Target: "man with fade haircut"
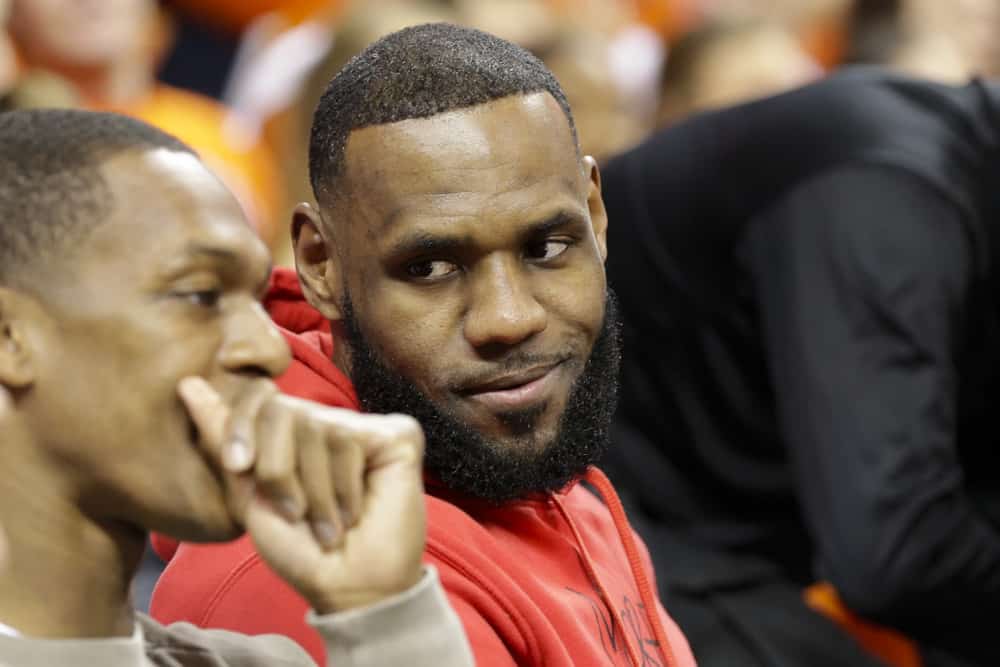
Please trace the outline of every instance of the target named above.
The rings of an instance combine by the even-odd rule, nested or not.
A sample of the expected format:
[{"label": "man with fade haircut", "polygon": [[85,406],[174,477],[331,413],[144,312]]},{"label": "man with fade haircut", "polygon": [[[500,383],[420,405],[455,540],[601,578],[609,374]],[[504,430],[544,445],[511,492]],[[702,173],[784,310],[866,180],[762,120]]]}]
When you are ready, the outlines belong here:
[{"label": "man with fade haircut", "polygon": [[252,232],[234,198],[183,143],[145,124],[122,116],[63,110],[0,113],[0,468],[0,524],[6,536],[0,579],[0,666],[99,665],[103,667],[306,667],[314,664],[306,652],[287,638],[208,632],[183,624],[165,627],[132,610],[129,592],[150,529],[193,541],[230,540],[245,528],[276,574],[309,601],[309,622],[325,641],[332,665],[361,667],[398,664],[465,667],[473,663],[458,620],[446,603],[433,568],[420,565],[425,533],[421,460],[423,436],[414,419],[400,415],[362,415],[280,395],[270,379],[288,366],[288,348],[257,300],[268,282],[270,262],[265,246]]},{"label": "man with fade haircut", "polygon": [[[268,305],[279,324],[295,331],[295,361],[282,387],[308,397],[344,385],[338,367],[350,377],[358,398],[336,390],[368,412],[403,412],[419,419],[427,437],[426,467],[428,531],[425,561],[436,565],[480,665],[593,665],[687,667],[695,665],[686,642],[657,599],[651,562],[607,479],[593,466],[608,446],[609,420],[614,407],[620,354],[615,307],[604,277],[606,222],[596,162],[581,155],[569,106],[556,80],[541,62],[520,47],[478,31],[440,23],[404,29],[372,44],[332,79],[314,117],[309,167],[319,209],[299,205],[291,222],[301,291],[291,275],[277,272]],[[223,548],[180,545],[154,592],[152,611],[158,618],[247,630],[280,629],[316,652],[315,633],[300,621],[307,603],[262,566],[248,539]]]}]

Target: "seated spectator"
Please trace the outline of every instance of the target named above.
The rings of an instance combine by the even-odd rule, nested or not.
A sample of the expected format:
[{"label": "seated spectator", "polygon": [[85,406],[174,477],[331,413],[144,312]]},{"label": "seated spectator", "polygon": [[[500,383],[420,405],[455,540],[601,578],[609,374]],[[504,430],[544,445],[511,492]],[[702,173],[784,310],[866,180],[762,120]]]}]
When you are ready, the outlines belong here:
[{"label": "seated spectator", "polygon": [[822,72],[791,33],[780,24],[757,19],[720,19],[709,23],[682,37],[671,47],[662,73],[659,125],[668,125],[694,113],[740,103],[784,91],[816,79]]},{"label": "seated spectator", "polygon": [[25,73],[21,71],[15,49],[7,29],[7,25],[11,7],[11,0],[0,0],[0,112],[12,109],[57,106],[67,107],[78,105],[78,100],[67,83],[57,76],[43,72],[35,72]]},{"label": "seated spectator", "polygon": [[[290,393],[375,411],[415,415],[425,429],[428,529],[425,561],[436,565],[480,665],[569,667],[582,665],[690,667],[694,664],[685,640],[654,595],[655,578],[646,552],[627,522],[612,487],[593,465],[607,447],[619,357],[615,309],[604,279],[606,223],[596,162],[580,152],[569,105],[559,85],[542,63],[523,49],[485,33],[446,24],[428,24],[393,33],[372,44],[332,79],[318,107],[312,129],[310,173],[319,208],[299,206],[292,222],[299,278],[278,272],[267,304],[276,320],[291,330],[296,361],[278,384]],[[218,547],[181,544],[156,587],[151,609],[156,618],[252,632],[277,631],[295,638],[318,659],[324,647],[301,619],[307,601],[265,568],[249,539]],[[580,480],[588,481],[605,500],[599,500]]]},{"label": "seated spectator", "polygon": [[273,572],[307,599],[313,610],[308,621],[324,639],[333,665],[472,665],[457,617],[447,606],[433,569],[420,566],[425,533],[420,462],[424,439],[416,422],[405,416],[361,415],[280,396],[269,379],[288,366],[288,348],[257,302],[270,270],[266,248],[250,231],[234,198],[183,144],[146,124],[123,116],[63,110],[0,113],[0,466],[0,524],[7,536],[0,576],[0,664],[14,666],[90,665],[136,667],[313,665],[307,654],[287,638],[208,633],[183,624],[165,627],[132,610],[129,591],[149,529],[194,541],[229,540],[246,529]]},{"label": "seated spectator", "polygon": [[277,229],[275,223],[281,203],[279,180],[271,153],[261,144],[245,145],[240,135],[238,122],[230,118],[225,109],[210,99],[158,83],[155,77],[155,70],[164,39],[155,0],[120,0],[116,2],[81,3],[76,0],[13,0],[11,31],[27,68],[57,74],[71,84],[84,106],[95,109],[116,111],[134,116],[174,134],[197,150],[208,165],[221,176],[240,201],[249,219],[266,243],[272,243]]},{"label": "seated spectator", "polygon": [[[626,329],[622,392],[608,464],[659,566],[661,592],[703,667],[883,665],[938,665],[1000,665],[993,624],[1000,611],[1000,458],[993,441],[1000,382],[997,225],[1000,216],[1000,84],[979,82],[955,88],[863,67],[778,97],[698,116],[663,131],[602,170],[610,224],[608,278],[619,294]],[[874,632],[844,633],[814,607],[854,626],[864,620]]]},{"label": "seated spectator", "polygon": [[904,72],[945,82],[962,83],[974,75],[995,76],[1000,74],[1000,0],[956,0],[946,3],[935,0],[854,0],[849,13],[846,61],[850,63],[887,65]]}]

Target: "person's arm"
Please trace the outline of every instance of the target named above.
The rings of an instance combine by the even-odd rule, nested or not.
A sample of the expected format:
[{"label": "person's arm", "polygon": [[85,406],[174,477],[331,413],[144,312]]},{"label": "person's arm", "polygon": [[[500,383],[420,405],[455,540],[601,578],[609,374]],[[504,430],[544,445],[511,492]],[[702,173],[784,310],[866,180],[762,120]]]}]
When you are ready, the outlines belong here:
[{"label": "person's arm", "polygon": [[966,297],[971,279],[973,249],[959,209],[911,175],[875,167],[845,167],[809,180],[753,222],[742,250],[754,282],[782,431],[788,447],[808,529],[815,540],[820,576],[828,578],[853,610],[931,643],[952,642],[970,651],[990,640],[983,632],[1000,618],[1000,536],[975,508],[965,487],[956,448],[958,377],[956,358],[966,317]]},{"label": "person's arm", "polygon": [[311,612],[307,620],[325,639],[329,666],[334,667],[381,667],[385,665],[405,665],[409,667],[463,667],[473,664],[465,634],[456,612],[450,606],[435,569],[427,565],[423,578],[411,589],[365,608],[321,616]]},{"label": "person's arm", "polygon": [[[326,664],[332,667],[383,667],[387,665],[405,665],[409,667],[469,667],[473,664],[464,632],[442,589],[436,569],[428,566],[419,582],[409,590],[381,600],[367,607],[323,615],[310,611],[306,619],[324,641],[327,657]],[[207,651],[220,663],[232,667],[312,667],[315,663],[301,646],[288,637],[273,633],[252,636],[225,630],[205,630],[185,622],[162,626],[147,618],[147,652],[151,655],[169,654],[175,660],[179,660],[195,646]],[[264,610],[258,605],[257,613]]]}]

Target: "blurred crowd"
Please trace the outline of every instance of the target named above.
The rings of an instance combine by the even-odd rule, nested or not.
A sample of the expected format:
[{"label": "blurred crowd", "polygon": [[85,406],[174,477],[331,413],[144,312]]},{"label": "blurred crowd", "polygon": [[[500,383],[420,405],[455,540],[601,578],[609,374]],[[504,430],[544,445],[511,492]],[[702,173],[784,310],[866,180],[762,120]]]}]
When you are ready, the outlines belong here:
[{"label": "blurred crowd", "polygon": [[167,130],[195,147],[237,195],[260,236],[272,247],[280,264],[290,262],[284,224],[293,203],[310,199],[304,158],[311,115],[326,81],[352,56],[377,37],[411,24],[440,20],[479,27],[526,47],[545,61],[566,89],[586,152],[603,159],[635,144],[655,128],[699,111],[747,100],[809,82],[842,63],[880,63],[944,81],[960,81],[970,74],[1000,71],[1000,40],[991,39],[1000,23],[1000,3],[995,0],[711,0],[217,0],[0,0],[0,91],[3,107],[73,106],[124,112]]}]

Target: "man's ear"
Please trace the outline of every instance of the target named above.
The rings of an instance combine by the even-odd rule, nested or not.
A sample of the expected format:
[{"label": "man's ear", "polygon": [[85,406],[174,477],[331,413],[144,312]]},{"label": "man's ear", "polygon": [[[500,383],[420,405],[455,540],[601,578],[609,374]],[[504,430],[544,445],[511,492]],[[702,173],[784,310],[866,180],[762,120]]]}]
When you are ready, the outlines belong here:
[{"label": "man's ear", "polygon": [[589,155],[583,157],[584,167],[588,172],[589,181],[588,204],[592,224],[602,261],[607,261],[607,233],[608,219],[601,192],[601,178],[599,169],[595,159]]},{"label": "man's ear", "polygon": [[341,292],[339,261],[332,242],[324,228],[318,211],[307,203],[300,203],[295,208],[292,219],[291,230],[296,267],[302,289],[309,303],[318,310],[329,320],[340,320],[339,296]]},{"label": "man's ear", "polygon": [[35,382],[37,374],[37,352],[32,344],[29,335],[31,318],[39,315],[38,306],[27,297],[15,291],[0,287],[0,384],[11,390],[24,389]]}]

